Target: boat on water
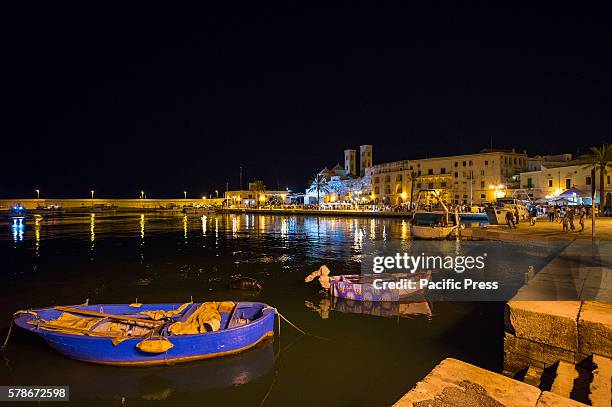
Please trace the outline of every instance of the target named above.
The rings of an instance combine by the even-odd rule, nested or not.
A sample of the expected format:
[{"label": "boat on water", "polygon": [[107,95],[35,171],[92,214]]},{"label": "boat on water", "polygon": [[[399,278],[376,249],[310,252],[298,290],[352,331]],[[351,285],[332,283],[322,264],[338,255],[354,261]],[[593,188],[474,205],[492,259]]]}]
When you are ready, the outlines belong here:
[{"label": "boat on water", "polygon": [[[434,240],[447,239],[451,234],[456,233],[460,225],[460,217],[457,213],[453,218],[448,209],[438,194],[436,190],[420,190],[417,196],[417,201],[410,227],[411,235],[418,239]],[[423,210],[424,205],[421,203],[425,198],[428,202],[425,206],[428,210]],[[459,222],[455,221],[459,219]]]},{"label": "boat on water", "polygon": [[[426,289],[426,285],[430,278],[430,271],[417,273],[401,273],[363,274],[331,276],[330,285],[331,283],[330,292],[332,297],[350,300],[378,302],[399,301],[417,295],[424,293]],[[388,288],[392,282],[398,288]]]},{"label": "boat on water", "polygon": [[201,206],[203,207],[184,207],[182,210],[183,213],[188,214],[202,214],[202,215],[215,213],[215,208],[211,207],[207,207]]},{"label": "boat on water", "polygon": [[9,218],[19,218],[24,219],[27,215],[27,211],[25,207],[23,205],[19,204],[15,204],[9,208],[8,213]]},{"label": "boat on water", "polygon": [[324,264],[320,268],[305,278],[305,282],[310,282],[317,278],[322,286],[331,297],[339,298],[358,301],[372,301],[376,302],[381,301],[399,301],[425,292],[431,275],[430,271],[414,273],[395,273],[337,275],[331,277],[329,268]]},{"label": "boat on water", "polygon": [[125,366],[146,366],[191,361],[238,353],[254,346],[274,334],[274,322],[276,310],[266,304],[257,302],[236,302],[227,301],[177,304],[109,304],[60,306],[19,311],[15,315],[14,323],[23,329],[41,336],[52,348],[73,359],[101,364]]},{"label": "boat on water", "polygon": [[515,198],[508,197],[510,198],[498,198],[494,204],[485,208],[485,211],[489,224],[494,225],[501,225],[506,224],[506,216],[508,212],[511,212],[514,217],[516,211],[518,211],[520,220],[525,221],[529,218],[529,212],[527,204],[525,201]]}]

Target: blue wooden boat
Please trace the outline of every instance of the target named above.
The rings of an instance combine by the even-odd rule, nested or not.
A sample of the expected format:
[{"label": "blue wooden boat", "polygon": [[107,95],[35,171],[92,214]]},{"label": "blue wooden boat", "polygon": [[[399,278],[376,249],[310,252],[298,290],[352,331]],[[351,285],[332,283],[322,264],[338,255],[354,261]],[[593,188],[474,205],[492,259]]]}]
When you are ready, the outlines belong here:
[{"label": "blue wooden boat", "polygon": [[[196,316],[202,305],[210,303],[166,304],[102,304],[53,307],[20,311],[15,316],[15,325],[39,335],[53,348],[66,356],[78,360],[109,365],[132,366],[156,365],[191,361],[238,353],[254,346],[274,334],[274,322],[276,310],[266,304],[257,302],[230,302],[231,308],[219,309],[220,320],[215,325],[215,330],[193,334],[177,334],[173,324],[185,324]],[[60,326],[59,321],[76,320],[73,326]],[[163,345],[158,347],[149,345]]]}]

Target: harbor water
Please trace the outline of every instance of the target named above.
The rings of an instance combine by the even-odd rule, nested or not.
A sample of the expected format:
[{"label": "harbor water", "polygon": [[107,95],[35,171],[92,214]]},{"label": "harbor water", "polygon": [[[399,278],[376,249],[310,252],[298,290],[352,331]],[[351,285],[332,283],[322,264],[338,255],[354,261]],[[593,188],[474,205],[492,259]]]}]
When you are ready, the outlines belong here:
[{"label": "harbor water", "polygon": [[[143,405],[155,399],[162,405],[185,405],[280,406],[284,405],[355,406],[385,406],[395,401],[443,359],[451,356],[495,371],[501,371],[503,352],[503,302],[461,302],[413,300],[400,310],[395,304],[368,308],[358,304],[331,302],[319,292],[318,283],[304,284],[304,277],[325,263],[334,274],[359,273],[372,242],[390,242],[409,251],[412,244],[407,219],[215,214],[197,215],[142,213],[123,214],[97,213],[59,216],[34,216],[18,221],[5,217],[0,220],[0,258],[2,266],[0,290],[0,329],[6,334],[12,313],[21,309],[52,305],[89,303],[178,302],[216,300],[266,301],[303,330],[322,338],[305,336],[283,323],[280,336],[238,355],[172,366],[129,368],[102,366],[70,360],[50,349],[42,340],[14,330],[0,370],[0,385],[68,385],[73,405]],[[546,263],[554,247],[545,250],[525,243],[495,243],[501,264],[512,263],[516,252],[536,266]],[[235,291],[227,288],[231,279],[243,276],[255,278],[264,286],[260,292]],[[439,252],[460,253],[461,242],[437,242]]]}]

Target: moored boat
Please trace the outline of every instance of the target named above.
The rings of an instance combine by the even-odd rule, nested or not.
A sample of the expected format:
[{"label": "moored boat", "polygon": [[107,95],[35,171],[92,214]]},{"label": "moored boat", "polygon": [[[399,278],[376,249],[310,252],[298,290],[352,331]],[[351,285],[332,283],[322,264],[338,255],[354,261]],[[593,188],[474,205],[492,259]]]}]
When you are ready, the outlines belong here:
[{"label": "moored boat", "polygon": [[[460,216],[456,213],[454,217],[450,216],[448,209],[438,194],[436,190],[420,190],[417,196],[417,202],[410,227],[411,235],[416,238],[430,240],[447,239],[451,234],[456,233],[460,223]],[[430,209],[426,211],[421,210],[421,202],[424,197],[429,203],[425,205]],[[434,206],[440,209],[433,210]]]},{"label": "moored boat", "polygon": [[215,302],[176,304],[110,304],[62,306],[20,311],[15,314],[15,324],[21,328],[41,336],[50,346],[66,356],[79,360],[102,364],[126,366],[143,366],[192,361],[237,353],[252,347],[274,334],[274,321],[276,310],[266,304],[257,302],[227,302]]},{"label": "moored boat", "polygon": [[372,275],[359,274],[351,275],[330,276],[330,290],[331,296],[343,299],[359,301],[399,301],[423,293],[426,289],[427,284],[430,278],[430,272],[421,272],[417,273],[387,273]]},{"label": "moored boat", "polygon": [[489,224],[494,225],[501,225],[506,224],[506,216],[509,211],[514,217],[517,211],[518,212],[520,220],[526,221],[529,217],[529,211],[527,205],[521,200],[514,198],[498,198],[494,205],[485,208],[485,212],[487,216]]}]

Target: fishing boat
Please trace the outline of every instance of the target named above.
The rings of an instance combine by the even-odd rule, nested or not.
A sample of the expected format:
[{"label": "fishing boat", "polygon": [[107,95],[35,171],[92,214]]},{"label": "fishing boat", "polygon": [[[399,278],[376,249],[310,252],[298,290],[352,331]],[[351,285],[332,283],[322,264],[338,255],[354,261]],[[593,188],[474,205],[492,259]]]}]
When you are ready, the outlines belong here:
[{"label": "fishing boat", "polygon": [[125,366],[143,366],[192,361],[237,353],[250,348],[274,334],[274,322],[276,310],[266,304],[257,302],[226,302],[215,302],[172,304],[109,304],[62,306],[26,310],[17,312],[14,321],[17,326],[40,336],[53,348],[66,356],[78,360],[102,364]]},{"label": "fishing boat", "polygon": [[[448,238],[451,234],[455,233],[460,226],[460,222],[454,221],[461,218],[457,214],[452,218],[448,209],[438,194],[436,190],[420,190],[417,196],[417,201],[410,227],[411,235],[418,239],[435,240]],[[433,202],[427,204],[428,210],[423,210],[421,202],[423,197],[430,201],[433,196]]]},{"label": "fishing boat", "polygon": [[[386,273],[373,275],[371,274],[363,274],[330,276],[330,290],[331,296],[343,299],[359,301],[399,301],[423,293],[426,289],[427,284],[430,278],[430,271],[417,273]],[[398,288],[388,288],[389,284],[382,283],[401,283]]]}]

